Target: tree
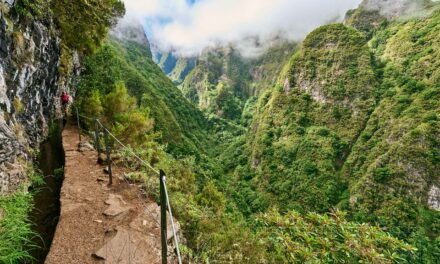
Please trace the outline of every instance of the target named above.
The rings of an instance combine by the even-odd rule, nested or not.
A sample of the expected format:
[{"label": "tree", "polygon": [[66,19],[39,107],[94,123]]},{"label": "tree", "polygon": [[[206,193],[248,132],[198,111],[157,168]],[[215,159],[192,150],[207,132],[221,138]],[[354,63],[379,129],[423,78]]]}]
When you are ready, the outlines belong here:
[{"label": "tree", "polygon": [[102,41],[106,36],[110,27],[116,24],[118,18],[122,17],[125,13],[125,8],[123,2],[119,0],[57,0],[51,2],[51,8],[57,22],[61,30],[61,36],[63,41],[69,48],[77,50],[82,53],[89,54],[93,52],[100,46]]}]

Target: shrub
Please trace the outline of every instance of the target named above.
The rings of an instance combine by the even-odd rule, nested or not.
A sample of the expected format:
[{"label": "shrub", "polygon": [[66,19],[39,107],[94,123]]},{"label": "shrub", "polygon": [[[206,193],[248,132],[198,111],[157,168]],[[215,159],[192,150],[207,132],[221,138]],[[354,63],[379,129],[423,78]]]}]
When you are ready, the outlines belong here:
[{"label": "shrub", "polygon": [[205,206],[212,210],[213,212],[217,213],[221,213],[223,212],[225,208],[226,202],[225,198],[221,192],[219,192],[214,182],[210,181],[203,189],[201,193],[197,196],[197,200],[200,205]]},{"label": "shrub", "polygon": [[26,18],[34,18],[41,19],[45,18],[50,10],[49,8],[50,0],[18,0],[15,6],[15,9],[18,14]]},{"label": "shrub", "polygon": [[117,19],[125,14],[125,8],[123,2],[119,0],[57,0],[51,2],[51,9],[60,28],[63,42],[70,48],[74,49],[86,54],[92,53],[100,46],[102,41],[106,36],[109,28],[116,23]]},{"label": "shrub", "polygon": [[378,168],[373,172],[373,176],[375,181],[381,183],[383,183],[387,181],[391,178],[392,174],[391,170],[389,168],[385,167],[383,168]]},{"label": "shrub", "polygon": [[290,212],[283,216],[273,210],[268,213],[260,215],[258,219],[260,236],[266,243],[268,255],[268,263],[400,263],[404,262],[403,255],[415,252],[415,248],[399,240],[392,237],[378,228],[365,224],[360,224],[348,221],[343,213],[338,211],[328,214],[320,215],[313,212],[303,216],[294,211]]}]

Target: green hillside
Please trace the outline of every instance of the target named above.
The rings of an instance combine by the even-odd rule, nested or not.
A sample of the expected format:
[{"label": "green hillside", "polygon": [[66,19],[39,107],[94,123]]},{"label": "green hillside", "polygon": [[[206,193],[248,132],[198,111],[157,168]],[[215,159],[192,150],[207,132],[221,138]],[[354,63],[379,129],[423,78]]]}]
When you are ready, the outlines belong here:
[{"label": "green hillside", "polygon": [[[19,44],[29,30],[38,31],[32,20],[55,24],[50,27],[54,40],[63,43],[55,53],[60,77],[77,73],[75,58],[80,57],[82,73],[75,78],[75,104],[84,116],[98,118],[138,156],[166,172],[171,205],[181,228],[181,251],[185,263],[372,263],[376,264],[413,263],[437,264],[440,257],[440,12],[438,4],[427,0],[363,1],[359,8],[349,11],[344,22],[322,26],[314,30],[299,44],[277,38],[260,54],[250,58],[244,56],[233,45],[208,49],[195,59],[178,58],[172,53],[151,52],[142,28],[138,26],[122,40],[111,34],[105,39],[108,30],[125,11],[120,0],[98,1],[75,0],[76,5],[68,1],[36,1],[20,0],[8,21],[19,16],[23,23],[11,38]],[[0,263],[19,263],[17,259],[30,259],[25,248],[30,233],[28,217],[32,197],[24,189],[20,192],[0,200]],[[158,200],[158,179],[126,150],[113,145],[114,163],[126,167],[125,180],[142,188],[146,199]],[[22,109],[21,100],[13,100],[14,109]],[[93,124],[84,118],[83,128],[91,128]],[[29,168],[29,177],[37,173]],[[136,34],[137,42],[128,39]],[[18,74],[7,72],[6,78]],[[417,9],[409,9],[415,2]],[[0,4],[1,12],[7,5]]]},{"label": "green hillside", "polygon": [[222,48],[211,49],[204,52],[201,56],[197,58],[196,66],[187,76],[181,86],[181,89],[186,98],[187,98],[201,109],[223,118],[236,121],[240,119],[249,105],[248,103],[252,103],[261,92],[275,83],[282,68],[289,58],[295,51],[296,45],[283,40],[278,40],[272,46],[260,55],[250,58],[243,57],[238,50],[231,46]]},{"label": "green hillside", "polygon": [[236,119],[240,117],[245,101],[250,95],[248,83],[250,80],[250,76],[248,72],[248,66],[241,58],[238,52],[230,47],[225,48],[221,48],[205,51],[197,60],[195,69],[191,71],[182,84],[181,89],[186,98],[201,109],[225,118],[232,119]]},{"label": "green hillside", "polygon": [[196,64],[196,59],[192,58],[186,58],[180,57],[182,58],[178,58],[176,64],[174,68],[168,75],[171,80],[175,83],[177,84],[181,84],[188,75],[194,68]]},{"label": "green hillside", "polygon": [[[158,136],[150,130],[148,137],[132,144],[136,147],[143,144],[168,144],[169,155],[159,150],[146,155],[174,173],[172,198],[187,241],[186,258],[199,262],[264,263],[435,263],[440,256],[440,212],[435,207],[435,190],[439,187],[440,105],[439,39],[440,12],[427,11],[424,16],[392,20],[373,10],[366,10],[362,8],[348,12],[346,23],[323,26],[311,32],[299,46],[282,41],[254,59],[244,58],[231,47],[209,50],[197,59],[196,67],[187,75],[179,91],[149,58],[144,48],[133,43],[109,39],[97,53],[87,59],[81,85],[81,98],[94,98],[97,90],[99,100],[113,102],[116,95],[129,103],[135,100],[137,107],[126,109],[127,116],[115,116],[115,131],[129,129],[127,122],[148,129],[153,124]],[[88,100],[83,100],[83,105],[94,105]],[[133,119],[140,112],[144,118]],[[124,95],[124,86],[130,95]]]},{"label": "green hillside", "polygon": [[348,152],[362,130],[375,103],[374,97],[376,84],[372,63],[365,37],[354,30],[339,24],[334,24],[317,29],[306,38],[301,49],[291,60],[284,87],[280,85],[264,94],[259,100],[256,116],[252,124],[248,142],[251,151],[252,165],[258,171],[253,181],[258,184],[257,189],[264,193],[268,193],[287,209],[295,209],[305,211],[326,211],[336,204],[343,190],[343,181],[337,172],[343,164]]},{"label": "green hillside", "polygon": [[393,23],[377,32],[370,43],[372,51],[382,63],[380,67],[381,83],[380,89],[381,99],[374,111],[342,170],[343,175],[350,181],[350,200],[348,205],[356,220],[377,222],[383,226],[388,226],[393,234],[417,241],[415,246],[421,246],[428,241],[437,239],[437,244],[425,249],[424,255],[432,254],[439,257],[440,214],[428,208],[428,194],[433,187],[439,184],[440,159],[439,155],[440,133],[440,88],[439,54],[440,42],[440,11],[427,18],[411,20],[399,23]]},{"label": "green hillside", "polygon": [[194,154],[207,145],[207,137],[205,131],[207,125],[202,114],[183,97],[180,92],[153,61],[149,55],[147,47],[131,41],[121,41],[114,39],[110,39],[104,43],[103,47],[84,61],[85,69],[82,75],[80,84],[79,95],[82,100],[82,108],[87,114],[89,101],[84,99],[91,97],[92,92],[97,91],[102,95],[109,94],[114,88],[116,83],[122,81],[127,88],[131,96],[135,96],[138,105],[149,109],[150,115],[155,120],[155,130],[162,134],[161,142],[169,144],[168,147],[171,152],[176,151],[180,153]]},{"label": "green hillside", "polygon": [[351,19],[348,23],[357,27],[362,24],[361,31],[340,24],[326,25],[312,32],[304,41],[301,48],[286,66],[276,87],[265,92],[259,98],[253,121],[246,137],[239,138],[225,152],[222,158],[228,176],[226,181],[237,189],[227,191],[245,216],[267,210],[275,204],[282,213],[292,210],[303,212],[326,212],[336,207],[348,212],[350,220],[378,224],[392,234],[409,242],[419,249],[416,257],[407,257],[411,263],[434,263],[440,257],[440,212],[432,207],[430,194],[438,187],[440,166],[439,155],[440,138],[438,121],[440,117],[439,57],[440,12],[436,11],[430,15],[403,20],[377,22],[373,14],[370,21],[364,19],[369,13]]}]

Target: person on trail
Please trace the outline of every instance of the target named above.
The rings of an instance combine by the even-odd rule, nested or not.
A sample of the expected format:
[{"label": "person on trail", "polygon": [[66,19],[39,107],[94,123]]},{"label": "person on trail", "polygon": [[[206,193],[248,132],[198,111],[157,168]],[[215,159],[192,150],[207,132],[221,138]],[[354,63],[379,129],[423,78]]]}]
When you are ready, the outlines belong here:
[{"label": "person on trail", "polygon": [[66,123],[67,117],[67,113],[68,107],[70,100],[70,96],[64,91],[61,96],[61,102],[63,114],[64,125]]}]

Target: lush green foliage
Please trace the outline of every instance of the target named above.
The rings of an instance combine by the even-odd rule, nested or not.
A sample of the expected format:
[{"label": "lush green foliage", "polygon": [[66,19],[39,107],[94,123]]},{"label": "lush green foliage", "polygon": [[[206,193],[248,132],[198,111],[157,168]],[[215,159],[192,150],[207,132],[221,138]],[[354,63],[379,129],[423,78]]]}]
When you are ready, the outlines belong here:
[{"label": "lush green foliage", "polygon": [[109,27],[116,23],[116,19],[122,16],[125,12],[125,8],[122,1],[118,0],[57,0],[51,2],[51,8],[61,30],[61,36],[65,45],[72,49],[85,53],[90,53],[96,50],[101,44],[102,40],[106,37]]},{"label": "lush green foliage", "polygon": [[15,7],[17,13],[29,19],[33,17],[35,17],[41,19],[45,18],[49,15],[50,9],[50,1],[44,0],[18,0]]},{"label": "lush green foliage", "polygon": [[32,202],[33,198],[31,194],[24,191],[19,191],[9,197],[0,197],[0,208],[1,212],[0,223],[0,263],[22,263],[31,260],[32,258],[28,252],[26,247],[30,245],[32,238],[35,234],[32,231],[31,225],[28,220],[28,215],[32,209]]},{"label": "lush green foliage", "polygon": [[[147,48],[134,42],[121,42],[117,40],[110,40],[97,53],[87,58],[84,63],[85,68],[79,86],[80,103],[82,111],[89,116],[100,117],[100,113],[106,115],[110,120],[114,118],[115,113],[122,113],[132,106],[137,105],[141,111],[147,111],[154,118],[155,130],[161,133],[163,143],[168,144],[168,148],[171,152],[188,153],[196,154],[197,150],[207,146],[207,137],[204,129],[206,125],[202,114],[183,98],[180,92],[151,59]],[[127,86],[128,93],[136,98],[125,104],[108,102],[106,107],[104,102],[112,98],[107,98],[113,90],[117,82]],[[114,100],[126,100],[114,93]],[[117,110],[118,105],[123,108]],[[124,117],[129,118],[129,113]]]},{"label": "lush green foliage", "polygon": [[27,175],[28,173],[29,182],[23,185],[20,190],[9,196],[4,196],[0,197],[0,263],[15,264],[28,262],[32,260],[32,257],[29,253],[29,248],[34,246],[33,238],[37,236],[32,229],[32,225],[28,218],[33,206],[33,195],[27,191],[29,184],[37,187],[42,185],[44,181],[40,174],[33,168],[29,166]]},{"label": "lush green foliage", "polygon": [[198,59],[196,68],[189,74],[182,85],[182,90],[185,96],[192,102],[201,108],[225,118],[232,119],[240,118],[245,99],[249,96],[247,83],[250,77],[248,73],[248,67],[233,48],[224,48],[216,50],[207,51],[202,57]]},{"label": "lush green foliage", "polygon": [[[439,85],[439,12],[425,18],[377,24],[378,15],[354,12],[349,23],[365,33],[340,24],[327,25],[311,33],[277,78],[267,72],[280,72],[282,67],[268,56],[258,59],[261,68],[253,68],[230,49],[212,51],[199,58],[198,65],[188,76],[182,86],[183,95],[209,113],[206,118],[187,101],[152,61],[147,50],[138,44],[111,40],[85,62],[85,73],[80,84],[81,108],[85,114],[99,117],[130,145],[138,155],[167,172],[172,203],[177,216],[182,225],[187,243],[183,250],[186,259],[195,262],[222,263],[434,263],[439,257],[440,233],[439,213],[427,207],[427,191],[439,181]],[[121,150],[121,162],[132,169],[129,179],[141,183],[147,194],[157,198],[157,181],[142,164],[137,164],[127,151]],[[347,217],[339,212],[328,214],[335,206],[348,212]],[[414,255],[414,248],[401,240],[419,248]],[[210,138],[207,133],[215,133],[215,139]],[[276,53],[282,58],[282,48]],[[279,84],[270,86],[277,79]]]},{"label": "lush green foliage", "polygon": [[254,96],[258,95],[264,90],[272,85],[277,79],[280,71],[286,61],[296,48],[296,44],[280,41],[280,43],[273,46],[262,54],[251,58],[245,58],[238,51],[231,47],[208,50],[197,59],[196,67],[188,75],[181,86],[181,88],[186,98],[198,106],[203,110],[223,118],[235,121],[239,121],[246,106],[246,102]]},{"label": "lush green foliage", "polygon": [[272,210],[267,214],[261,215],[258,219],[260,227],[261,236],[269,238],[268,246],[271,252],[270,256],[269,263],[378,263],[406,263],[404,256],[409,252],[414,252],[414,248],[392,237],[378,228],[370,226],[366,224],[358,224],[348,221],[343,213],[339,211],[330,214],[320,215],[314,213],[310,213],[304,216],[296,212],[290,212],[282,217],[276,210]]},{"label": "lush green foliage", "polygon": [[339,24],[324,26],[311,33],[304,42],[300,51],[294,55],[281,74],[279,85],[260,95],[247,137],[237,137],[228,147],[224,147],[219,161],[223,165],[225,176],[219,181],[227,196],[235,202],[235,209],[250,217],[257,212],[266,211],[274,204],[278,204],[280,212],[285,213],[291,210],[325,212],[336,206],[349,212],[348,218],[353,221],[374,223],[418,248],[417,254],[404,256],[410,263],[435,263],[439,256],[439,212],[427,208],[428,190],[439,183],[439,93],[439,11],[427,17],[377,24],[375,18],[365,14],[353,17],[351,23],[367,33],[370,41],[363,34]]},{"label": "lush green foliage", "polygon": [[[126,143],[130,144],[139,156],[167,172],[169,189],[174,210],[182,226],[188,242],[188,248],[185,252],[187,258],[200,261],[212,261],[231,258],[236,259],[255,258],[251,253],[256,246],[256,239],[249,229],[245,228],[242,221],[236,220],[226,212],[226,201],[223,193],[218,190],[211,178],[216,169],[211,167],[209,160],[204,160],[203,150],[205,146],[201,146],[199,142],[210,142],[201,126],[205,118],[182,97],[180,93],[146,54],[146,48],[133,43],[111,41],[103,46],[99,52],[85,60],[86,70],[82,77],[79,90],[81,98],[80,106],[85,115],[99,117]],[[147,194],[157,198],[157,178],[142,164],[136,162],[127,150],[120,150],[121,163],[135,171],[127,176],[130,180],[142,183]],[[177,160],[164,149],[176,155],[183,154],[176,150],[182,150],[195,156]],[[185,145],[184,137],[186,133],[197,141],[198,147],[188,139],[189,144]],[[156,133],[152,129],[153,123],[149,116],[154,119],[154,130],[163,135],[158,142]],[[228,247],[232,241],[238,245],[233,248]],[[245,234],[240,241],[236,240],[239,234]],[[169,144],[167,149],[157,142]],[[195,165],[195,160],[199,160],[200,165]],[[242,253],[247,248],[248,254]],[[135,99],[128,94],[134,94]],[[198,177],[196,182],[196,172]]]},{"label": "lush green foliage", "polygon": [[392,233],[411,242],[420,248],[420,257],[424,259],[424,263],[433,263],[440,257],[437,241],[440,237],[439,226],[440,213],[426,209],[427,194],[432,185],[438,183],[438,172],[440,168],[439,150],[440,142],[439,134],[440,92],[439,86],[440,74],[438,70],[439,62],[440,13],[436,12],[430,17],[422,19],[414,19],[404,22],[396,23],[384,28],[375,35],[371,42],[376,55],[383,61],[381,93],[383,97],[367,124],[365,129],[344,166],[343,172],[351,181],[351,201],[349,206],[354,212],[353,218],[362,221],[373,221],[390,228]]},{"label": "lush green foliage", "polygon": [[90,53],[96,50],[100,46],[102,41],[106,36],[110,26],[114,25],[119,17],[123,16],[125,12],[125,8],[123,2],[119,0],[37,0],[33,1],[27,0],[18,0],[15,9],[17,13],[28,19],[34,18],[39,19],[46,19],[50,17],[54,17],[55,21],[58,25],[61,31],[61,36],[64,45],[70,49],[76,50],[82,53]]},{"label": "lush green foliage", "polygon": [[168,75],[173,82],[177,84],[181,84],[190,72],[194,69],[196,62],[196,60],[192,58],[179,58],[177,61],[175,66],[172,71]]},{"label": "lush green foliage", "polygon": [[257,168],[254,175],[247,175],[248,181],[258,192],[268,194],[253,203],[254,210],[265,210],[270,203],[277,201],[283,205],[283,210],[293,209],[303,211],[310,210],[324,212],[336,205],[346,186],[338,171],[343,163],[351,144],[356,140],[366,121],[370,110],[374,105],[374,87],[375,79],[366,42],[360,33],[340,25],[329,25],[321,28],[310,34],[304,42],[302,49],[295,55],[290,63],[289,80],[280,79],[287,84],[283,87],[279,86],[261,96],[257,108],[256,113],[249,136],[250,152],[252,167]]}]

